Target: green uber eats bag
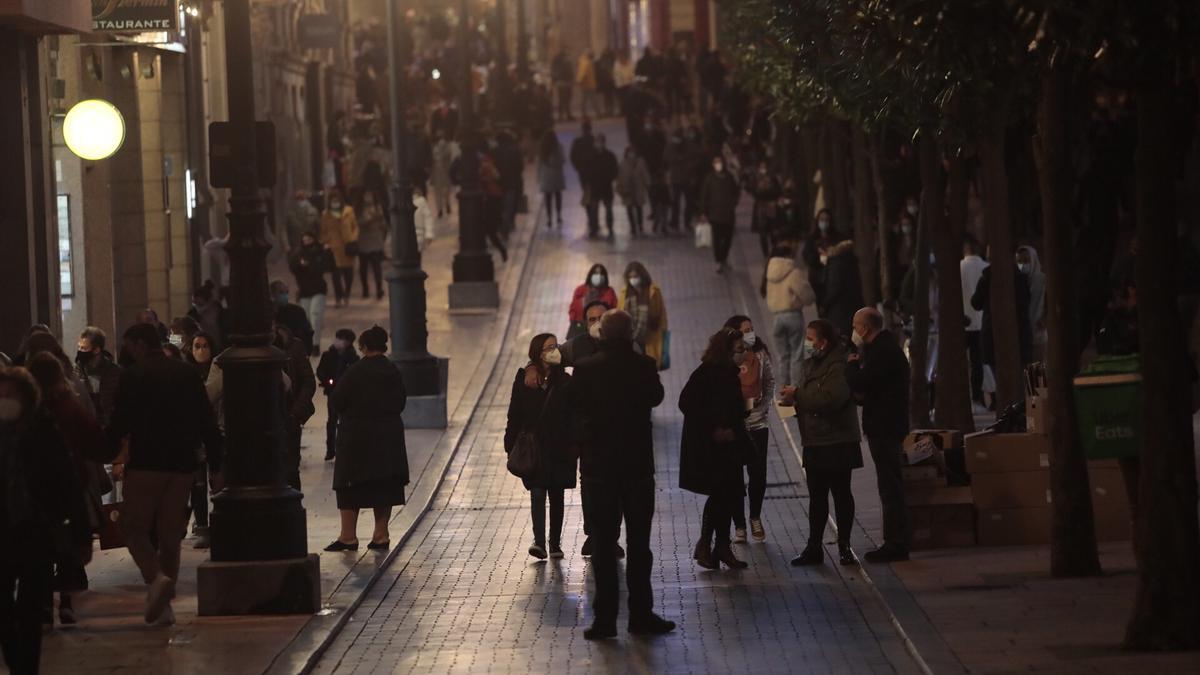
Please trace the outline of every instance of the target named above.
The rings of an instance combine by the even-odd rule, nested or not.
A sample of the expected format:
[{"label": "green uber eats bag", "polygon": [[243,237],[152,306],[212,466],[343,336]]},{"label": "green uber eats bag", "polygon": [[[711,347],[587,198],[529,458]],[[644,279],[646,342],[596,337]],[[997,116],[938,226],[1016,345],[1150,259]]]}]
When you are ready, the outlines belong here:
[{"label": "green uber eats bag", "polygon": [[1140,355],[1100,356],[1074,378],[1075,403],[1079,436],[1088,459],[1103,459],[1133,457],[1139,455],[1143,434],[1143,387]]}]

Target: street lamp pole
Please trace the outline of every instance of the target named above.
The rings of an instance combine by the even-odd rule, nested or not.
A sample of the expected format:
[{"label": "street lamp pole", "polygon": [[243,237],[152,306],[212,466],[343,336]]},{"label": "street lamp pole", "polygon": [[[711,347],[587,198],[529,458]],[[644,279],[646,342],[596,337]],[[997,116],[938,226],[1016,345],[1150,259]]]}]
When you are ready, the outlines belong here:
[{"label": "street lamp pole", "polygon": [[[387,9],[391,123],[394,179],[391,200],[391,270],[388,276],[392,349],[392,358],[400,368],[409,396],[435,396],[441,392],[438,360],[428,352],[425,283],[427,275],[422,269],[414,219],[413,189],[409,173],[405,102],[401,92],[404,68],[402,18],[398,0],[388,0]],[[440,424],[418,426],[445,426]]]},{"label": "street lamp pole", "polygon": [[211,558],[198,568],[198,602],[200,615],[312,613],[320,607],[319,557],[308,554],[306,520],[301,493],[286,484],[284,467],[285,434],[282,371],[288,358],[274,346],[266,261],[270,245],[266,238],[266,212],[260,189],[253,83],[250,0],[227,0],[224,4],[228,69],[227,82],[233,175],[229,214],[229,237],[225,247],[230,259],[231,345],[215,361],[223,372],[226,439],[223,468],[226,486],[215,498],[211,521]]},{"label": "street lamp pole", "polygon": [[449,289],[449,306],[452,311],[468,311],[494,309],[499,307],[498,287],[494,279],[494,264],[490,253],[486,250],[482,220],[483,196],[479,175],[478,136],[475,117],[471,47],[471,31],[469,25],[469,0],[461,0],[458,41],[460,64],[460,110],[459,133],[461,152],[459,163],[459,237],[460,249],[453,261],[453,281]]}]

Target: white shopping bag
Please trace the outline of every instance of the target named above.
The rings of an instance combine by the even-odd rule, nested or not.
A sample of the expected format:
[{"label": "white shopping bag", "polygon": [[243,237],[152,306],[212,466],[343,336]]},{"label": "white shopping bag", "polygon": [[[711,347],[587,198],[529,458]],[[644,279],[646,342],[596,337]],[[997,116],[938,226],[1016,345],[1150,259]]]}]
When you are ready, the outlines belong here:
[{"label": "white shopping bag", "polygon": [[713,233],[711,224],[707,222],[701,222],[696,224],[694,230],[695,248],[711,248],[713,244]]}]

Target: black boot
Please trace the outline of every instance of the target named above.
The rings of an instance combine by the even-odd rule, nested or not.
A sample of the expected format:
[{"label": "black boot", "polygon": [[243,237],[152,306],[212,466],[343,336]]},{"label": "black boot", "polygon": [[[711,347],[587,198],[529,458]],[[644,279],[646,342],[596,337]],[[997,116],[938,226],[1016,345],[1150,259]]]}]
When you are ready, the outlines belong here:
[{"label": "black boot", "polygon": [[839,554],[839,562],[843,565],[855,565],[858,561],[849,543],[843,543],[839,542],[838,546]]},{"label": "black boot", "polygon": [[823,564],[824,558],[824,552],[820,545],[810,543],[802,553],[801,555],[791,560],[791,566],[813,566]]}]

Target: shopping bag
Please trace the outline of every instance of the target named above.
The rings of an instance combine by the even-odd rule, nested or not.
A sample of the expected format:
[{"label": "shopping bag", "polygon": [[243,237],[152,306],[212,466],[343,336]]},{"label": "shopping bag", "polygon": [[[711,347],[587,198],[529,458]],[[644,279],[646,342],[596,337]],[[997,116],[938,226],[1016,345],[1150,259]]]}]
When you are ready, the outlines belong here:
[{"label": "shopping bag", "polygon": [[509,452],[507,460],[507,468],[509,472],[518,477],[525,478],[531,478],[537,474],[539,457],[537,440],[535,434],[528,432],[521,432],[518,437],[514,448]]},{"label": "shopping bag", "polygon": [[123,504],[123,498],[122,481],[114,481],[113,502],[101,505],[103,517],[99,530],[100,550],[108,550],[118,548],[124,548],[126,545],[120,521]]},{"label": "shopping bag", "polygon": [[707,222],[700,222],[695,225],[694,232],[695,248],[710,248],[713,244],[713,233],[711,224]]}]

